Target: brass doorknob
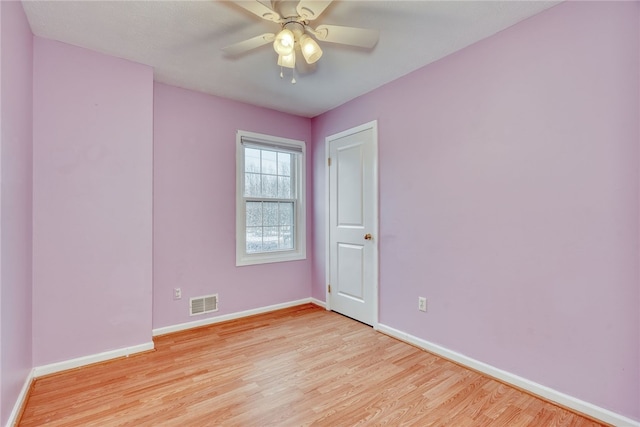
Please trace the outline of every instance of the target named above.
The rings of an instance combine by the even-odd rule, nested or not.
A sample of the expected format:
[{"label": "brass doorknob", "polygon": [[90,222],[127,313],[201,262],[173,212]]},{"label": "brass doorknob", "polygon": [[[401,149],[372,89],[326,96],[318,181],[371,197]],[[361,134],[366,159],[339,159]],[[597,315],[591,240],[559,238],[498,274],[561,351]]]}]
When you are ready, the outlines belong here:
[{"label": "brass doorknob", "polygon": [[372,235],[370,233],[366,233],[368,234],[365,234],[364,239],[367,240],[372,240]]}]

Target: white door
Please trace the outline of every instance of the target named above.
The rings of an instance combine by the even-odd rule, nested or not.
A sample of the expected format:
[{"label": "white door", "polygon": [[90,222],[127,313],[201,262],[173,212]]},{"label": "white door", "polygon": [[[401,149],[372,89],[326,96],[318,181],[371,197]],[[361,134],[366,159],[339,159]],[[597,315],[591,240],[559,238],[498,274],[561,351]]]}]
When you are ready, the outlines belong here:
[{"label": "white door", "polygon": [[377,286],[378,274],[377,225],[378,215],[377,192],[377,122],[374,121],[327,138],[329,181],[328,189],[329,217],[328,255],[329,259],[329,283],[327,295],[328,308],[367,324],[377,326]]}]

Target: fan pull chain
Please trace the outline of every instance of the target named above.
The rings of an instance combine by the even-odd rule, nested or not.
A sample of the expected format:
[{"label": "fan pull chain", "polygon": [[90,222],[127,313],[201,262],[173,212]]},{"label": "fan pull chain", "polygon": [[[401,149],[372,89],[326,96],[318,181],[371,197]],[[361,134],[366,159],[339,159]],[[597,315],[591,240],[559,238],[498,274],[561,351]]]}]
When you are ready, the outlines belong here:
[{"label": "fan pull chain", "polygon": [[[297,82],[297,80],[295,78],[295,68],[293,68],[292,71],[292,77],[291,84],[296,84]],[[283,79],[284,75],[283,71],[283,67],[281,65],[280,78]]]}]

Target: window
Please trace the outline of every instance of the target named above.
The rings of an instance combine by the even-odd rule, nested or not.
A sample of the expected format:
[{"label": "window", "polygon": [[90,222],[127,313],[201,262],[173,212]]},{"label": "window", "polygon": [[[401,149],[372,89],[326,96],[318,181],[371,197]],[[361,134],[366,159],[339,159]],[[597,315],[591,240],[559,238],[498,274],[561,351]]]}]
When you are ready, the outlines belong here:
[{"label": "window", "polygon": [[236,207],[236,266],[306,259],[305,200],[304,196],[305,184],[305,142],[240,131],[238,131],[236,144],[237,148]]}]

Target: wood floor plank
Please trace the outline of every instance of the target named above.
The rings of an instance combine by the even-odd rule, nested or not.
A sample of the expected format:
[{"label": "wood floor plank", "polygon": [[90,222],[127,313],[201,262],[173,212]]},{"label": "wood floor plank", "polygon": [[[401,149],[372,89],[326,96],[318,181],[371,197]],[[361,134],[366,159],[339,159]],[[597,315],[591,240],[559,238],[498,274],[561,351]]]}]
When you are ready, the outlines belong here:
[{"label": "wood floor plank", "polygon": [[155,351],[63,372],[38,379],[33,383],[19,426],[168,426],[358,426],[362,425],[423,426],[600,426],[596,422],[373,330],[355,321],[308,304],[279,311],[166,335],[154,338]]}]

